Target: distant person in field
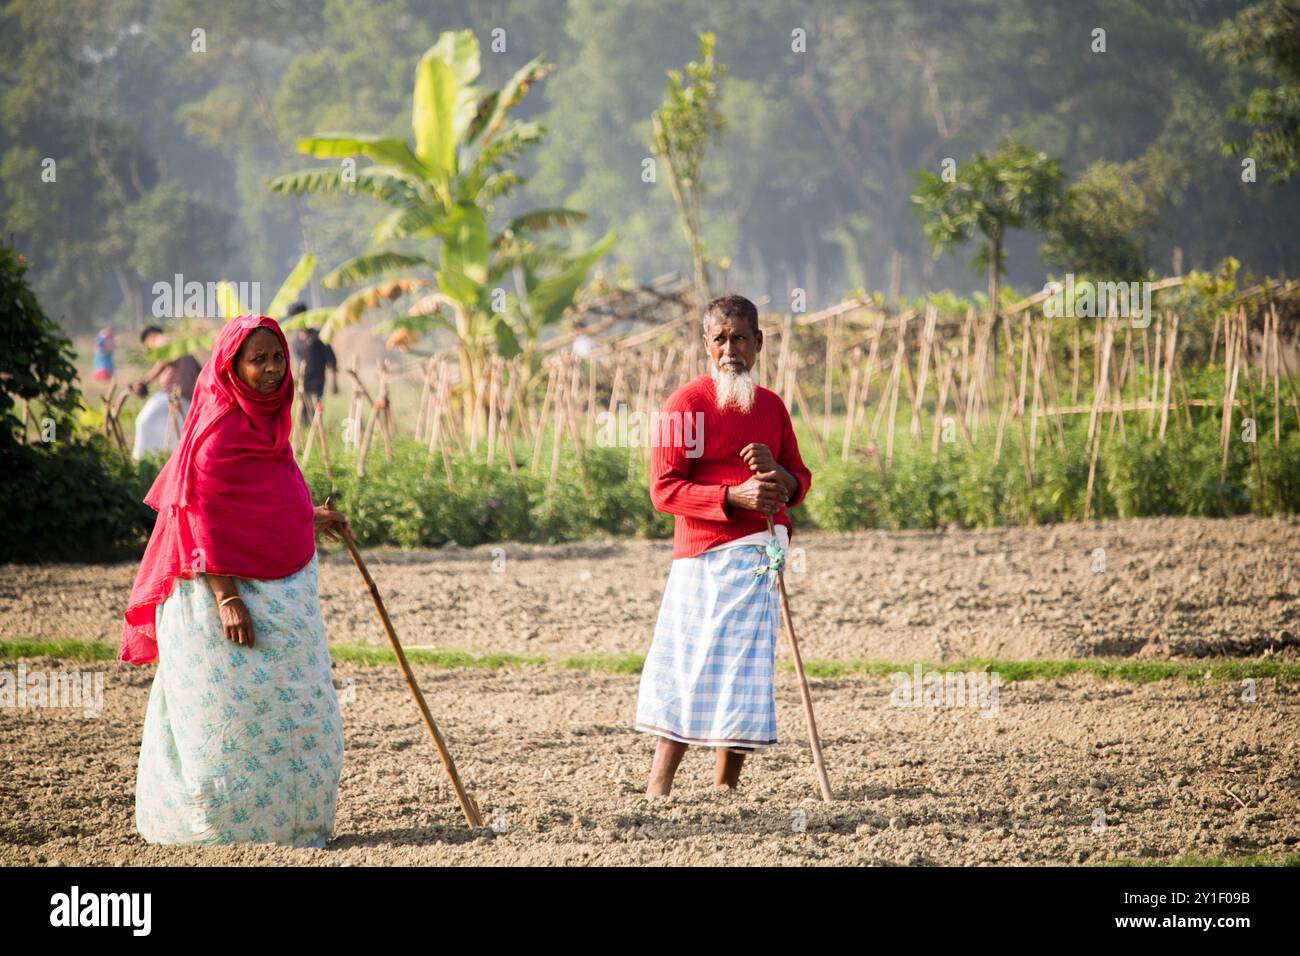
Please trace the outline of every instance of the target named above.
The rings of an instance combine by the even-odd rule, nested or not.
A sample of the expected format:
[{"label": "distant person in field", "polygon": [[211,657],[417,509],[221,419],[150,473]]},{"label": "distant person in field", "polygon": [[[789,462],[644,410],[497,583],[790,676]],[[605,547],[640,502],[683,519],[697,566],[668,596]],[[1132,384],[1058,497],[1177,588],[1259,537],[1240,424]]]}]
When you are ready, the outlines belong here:
[{"label": "distant person in field", "polygon": [[337,537],[350,531],[343,515],[327,506],[316,507],[291,449],[293,384],[287,340],[274,318],[242,315],[223,324],[199,378],[190,415],[179,444],[144,499],[158,515],[132,589],[123,624],[120,659],[133,664],[157,663],[143,726],[135,793],[135,825],[146,841],[157,844],[263,844],[323,847],[332,835],[344,750],[343,729],[319,599],[317,534]]},{"label": "distant person in field", "polygon": [[[324,391],[327,370],[330,377],[332,394],[338,394],[337,369],[337,359],[332,347],[320,339],[319,328],[302,328],[296,332],[294,350],[295,356],[302,364],[302,386],[305,400],[300,405],[300,423],[304,428],[310,426],[314,415],[315,402],[321,401]],[[296,302],[287,311],[288,318],[304,312],[308,309],[302,302]]]},{"label": "distant person in field", "polygon": [[146,386],[141,383],[136,383],[130,387],[134,395],[146,400],[135,420],[135,432],[132,458],[136,460],[158,452],[172,452],[179,439],[189,405],[177,395],[171,395],[161,390],[149,395]]},{"label": "distant person in field", "polygon": [[[139,383],[147,385],[157,380],[159,390],[165,393],[177,393],[187,407],[193,396],[201,364],[193,355],[185,354],[168,361],[157,361]],[[162,328],[152,325],[145,328],[141,334],[141,341],[145,348],[151,350],[165,345],[169,338]]]},{"label": "distant person in field", "polygon": [[[144,378],[130,386],[131,391],[146,402],[135,420],[135,434],[132,456],[135,460],[160,452],[171,452],[177,444],[185,418],[188,412],[200,366],[192,355],[183,355],[173,360],[156,362]],[[148,326],[141,332],[141,342],[148,349],[159,348],[168,342],[167,334],[158,326]],[[156,380],[159,389],[150,397],[146,384]]]},{"label": "distant person in field", "polygon": [[635,729],[659,736],[646,794],[667,796],[688,744],[716,748],[715,787],[736,788],[746,754],[777,743],[773,674],[779,614],[778,595],[769,575],[754,572],[766,563],[767,515],[772,517],[781,549],[788,549],[790,522],[785,510],[807,495],[812,475],[801,458],[788,411],[776,393],[758,386],[750,373],[763,342],[755,306],[746,298],[732,294],[711,301],[702,320],[708,372],[678,390],[665,402],[654,429],[650,495],[656,509],[675,515],[673,560],[652,643],[641,675]]},{"label": "distant person in field", "polygon": [[106,326],[98,332],[95,342],[95,351],[93,361],[93,375],[96,380],[103,381],[110,381],[115,373],[115,364],[114,359],[115,341],[114,330],[110,327]]}]

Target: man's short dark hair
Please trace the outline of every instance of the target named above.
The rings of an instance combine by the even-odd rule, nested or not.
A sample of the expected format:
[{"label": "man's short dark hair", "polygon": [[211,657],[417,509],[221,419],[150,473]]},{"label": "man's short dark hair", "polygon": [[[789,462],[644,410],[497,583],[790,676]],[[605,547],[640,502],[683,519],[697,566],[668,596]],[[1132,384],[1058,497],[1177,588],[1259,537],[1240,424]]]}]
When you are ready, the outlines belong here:
[{"label": "man's short dark hair", "polygon": [[290,317],[307,311],[307,305],[299,300],[291,304],[286,311],[286,317]]},{"label": "man's short dark hair", "polygon": [[757,308],[750,300],[740,295],[730,294],[713,299],[709,304],[703,316],[703,330],[706,335],[712,322],[732,322],[742,320],[748,321],[756,337],[759,332]]},{"label": "man's short dark hair", "polygon": [[143,329],[140,336],[140,340],[142,344],[146,343],[150,335],[155,334],[164,334],[164,330],[160,327],[156,325],[149,325]]}]

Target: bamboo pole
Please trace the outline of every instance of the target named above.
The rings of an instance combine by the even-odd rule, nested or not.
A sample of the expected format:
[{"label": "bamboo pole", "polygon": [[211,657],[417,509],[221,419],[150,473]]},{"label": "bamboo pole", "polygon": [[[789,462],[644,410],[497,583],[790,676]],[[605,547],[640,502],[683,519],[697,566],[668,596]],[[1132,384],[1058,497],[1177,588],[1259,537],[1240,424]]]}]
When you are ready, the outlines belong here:
[{"label": "bamboo pole", "polygon": [[319,416],[313,416],[312,422],[308,427],[304,437],[303,445],[300,456],[301,464],[306,465],[310,460],[314,444],[316,440],[316,433],[319,429]]},{"label": "bamboo pole", "polygon": [[[994,451],[994,464],[999,462],[1004,439],[1006,423],[1010,417],[1013,404],[1014,375],[1009,371],[1003,378],[1003,401],[996,427]],[[1008,349],[1004,347],[1003,352],[1004,356],[1010,355]]]},{"label": "bamboo pole", "polygon": [[328,446],[327,426],[325,425],[323,403],[318,398],[314,402],[314,413],[313,424],[320,422],[317,431],[317,435],[321,450],[322,462],[326,471],[327,478],[333,483],[334,477]]},{"label": "bamboo pole", "polygon": [[[1249,452],[1255,468],[1256,480],[1256,498],[1252,503],[1252,510],[1259,514],[1266,506],[1264,486],[1264,479],[1259,449],[1258,422],[1250,362],[1244,363],[1244,377],[1249,403],[1251,419],[1255,424],[1256,431],[1255,440],[1249,443],[1250,447]],[[1262,347],[1259,355],[1262,367],[1264,361],[1264,357]],[[1248,321],[1243,310],[1242,321],[1244,327]],[[1264,374],[1261,367],[1261,390],[1263,390]]]},{"label": "bamboo pole", "polygon": [[1076,317],[1074,330],[1073,341],[1072,377],[1071,394],[1071,404],[1077,403],[1080,378],[1080,371],[1081,331]]},{"label": "bamboo pole", "polygon": [[303,386],[303,381],[305,369],[305,360],[300,360],[298,364],[298,372],[294,379],[294,394],[297,407],[293,409],[294,413],[292,418],[291,433],[291,447],[295,452],[295,457],[299,456],[298,439],[303,439],[303,451],[309,444],[301,426],[301,409],[306,398]]},{"label": "bamboo pole", "polygon": [[973,325],[975,313],[973,308],[968,307],[962,326],[961,339],[961,360],[958,392],[957,397],[957,410],[961,412],[968,395],[969,387],[969,339],[974,327]]},{"label": "bamboo pole", "polygon": [[[1289,361],[1284,350],[1278,349],[1278,356],[1281,361],[1286,380],[1293,399],[1292,406],[1295,412],[1297,423],[1297,428],[1300,429],[1300,396],[1298,396],[1294,381],[1291,376],[1291,372],[1289,366]],[[1270,302],[1270,310],[1274,309],[1272,302]],[[1276,326],[1277,318],[1274,314],[1274,321]]]},{"label": "bamboo pole", "polygon": [[1128,316],[1125,328],[1125,347],[1117,379],[1116,392],[1119,398],[1116,409],[1112,414],[1111,424],[1108,432],[1107,441],[1114,432],[1117,420],[1122,443],[1127,444],[1126,428],[1123,410],[1124,389],[1128,379],[1128,375],[1133,363],[1135,354],[1132,348],[1132,317]]},{"label": "bamboo pole", "polygon": [[460,807],[468,825],[477,828],[483,825],[480,811],[475,801],[465,788],[458,774],[454,760],[441,733],[434,720],[399,641],[378,589],[359,552],[351,532],[345,529],[341,535],[358,570],[364,581],[411,693],[417,704],[424,722],[431,735]]},{"label": "bamboo pole", "polygon": [[486,464],[490,467],[494,465],[497,441],[499,390],[499,365],[495,356],[489,366],[488,397],[487,440]]},{"label": "bamboo pole", "polygon": [[471,455],[476,454],[478,446],[480,427],[480,411],[485,398],[486,381],[487,375],[478,374],[474,384],[472,413],[470,416],[469,451]]},{"label": "bamboo pole", "polygon": [[905,316],[896,329],[896,346],[887,389],[882,395],[872,430],[872,443],[877,440],[882,415],[887,401],[889,405],[889,429],[887,436],[885,464],[887,468],[892,465],[892,452],[893,436],[901,369],[905,361],[906,337],[905,339],[906,319]]},{"label": "bamboo pole", "polygon": [[1031,312],[1027,309],[1023,314],[1023,330],[1017,403],[1017,415],[1023,419],[1025,409],[1028,380],[1030,336],[1031,330]]},{"label": "bamboo pole", "polygon": [[590,446],[594,439],[596,392],[596,360],[590,357],[587,361],[587,396],[585,416],[585,443]]},{"label": "bamboo pole", "polygon": [[445,363],[440,361],[437,368],[435,382],[432,388],[430,398],[430,409],[428,429],[429,435],[427,448],[424,478],[428,480],[431,470],[433,457],[439,443],[443,413],[442,407],[444,399],[447,370]]},{"label": "bamboo pole", "polygon": [[378,393],[379,397],[375,412],[379,417],[381,436],[383,440],[386,462],[391,463],[393,458],[391,441],[392,431],[392,426],[389,414],[389,395],[387,361],[381,367]]},{"label": "bamboo pole", "polygon": [[424,373],[414,433],[415,441],[422,441],[424,434],[424,429],[428,415],[432,384],[432,378],[436,361],[436,356],[430,356],[424,367]]},{"label": "bamboo pole", "polygon": [[847,399],[845,404],[846,410],[846,419],[843,430],[841,457],[842,462],[848,460],[854,426],[854,421],[859,383],[860,367],[860,349],[856,349],[851,360],[851,377]]},{"label": "bamboo pole", "polygon": [[525,380],[523,369],[517,364],[512,375],[512,383],[517,377],[519,381],[519,387],[514,389],[513,398],[514,408],[523,440],[528,443],[532,443],[534,433],[528,409],[524,406],[525,392],[530,382]]},{"label": "bamboo pole", "polygon": [[1225,389],[1223,409],[1221,420],[1221,482],[1226,479],[1228,450],[1232,424],[1231,420],[1246,334],[1243,317],[1238,330],[1236,316],[1224,316],[1225,332],[1229,325],[1233,326],[1232,334],[1225,348],[1225,370],[1230,370],[1230,379]]},{"label": "bamboo pole", "polygon": [[[1147,436],[1149,440],[1154,434],[1156,401],[1162,362],[1162,349],[1164,316],[1157,319],[1154,348],[1148,357],[1148,368],[1150,380],[1150,410],[1148,418]],[[1154,359],[1154,369],[1150,364],[1152,355]],[[1146,348],[1146,339],[1144,333],[1144,352]]]},{"label": "bamboo pole", "polygon": [[829,443],[830,439],[830,423],[831,415],[834,353],[834,338],[836,326],[836,316],[831,316],[826,323],[826,340],[824,370],[824,385],[822,435],[824,442]]},{"label": "bamboo pole", "polygon": [[784,322],[781,339],[781,346],[777,374],[784,403],[789,409],[793,402],[792,388],[793,378],[791,374],[790,363],[792,359],[793,314],[787,314]]},{"label": "bamboo pole", "polygon": [[[441,418],[446,421],[448,434],[455,438],[458,418],[454,411],[451,400],[449,374],[444,386],[444,399],[441,405]],[[455,483],[449,448],[449,442],[444,440],[441,444],[439,450],[447,486],[449,491],[454,491]]]},{"label": "bamboo pole", "polygon": [[1164,361],[1164,382],[1161,406],[1159,433],[1159,438],[1163,443],[1166,434],[1170,397],[1179,321],[1178,313],[1172,313],[1169,335],[1167,340]]},{"label": "bamboo pole", "polygon": [[866,411],[869,401],[871,382],[875,375],[879,356],[879,348],[882,338],[885,319],[884,312],[878,314],[876,323],[873,329],[867,362],[867,366],[862,380],[859,401],[862,411],[862,418],[865,428]]},{"label": "bamboo pole", "polygon": [[937,319],[937,308],[932,304],[927,304],[920,349],[921,353],[918,369],[916,393],[912,406],[912,419],[910,429],[911,436],[915,439],[920,437],[921,427],[921,404],[923,403],[927,381],[932,343],[934,338]]},{"label": "bamboo pole", "polygon": [[1270,302],[1270,319],[1268,336],[1271,356],[1271,372],[1272,376],[1274,437],[1275,449],[1280,443],[1280,421],[1281,417],[1279,404],[1280,396],[1278,367],[1279,363],[1280,343],[1278,333],[1278,325],[1276,313]]},{"label": "bamboo pole", "polygon": [[372,407],[357,453],[356,468],[357,477],[364,477],[365,465],[376,420],[375,409]]},{"label": "bamboo pole", "polygon": [[[834,798],[826,769],[812,703],[810,689],[804,668],[792,619],[784,579],[784,561],[777,574],[780,613],[787,635],[794,668],[799,680],[800,694],[816,773],[822,798],[826,802],[833,802]],[[769,537],[775,539],[774,523],[769,515],[767,522]]]},{"label": "bamboo pole", "polygon": [[814,424],[813,419],[796,376],[793,380],[793,389],[797,407],[801,416],[809,426],[809,433],[813,439],[815,448],[820,461],[824,462],[828,460],[828,453],[827,448]]},{"label": "bamboo pole", "polygon": [[941,383],[935,409],[931,440],[931,462],[937,462],[941,437],[943,413],[946,408],[948,392],[954,376],[954,364],[949,357],[941,353],[942,359]]},{"label": "bamboo pole", "polygon": [[[1058,371],[1055,365],[1055,359],[1051,345],[1050,328],[1044,331],[1046,336],[1046,360],[1047,372],[1046,376],[1048,397],[1059,409],[1061,402],[1057,382]],[[1054,421],[1057,431],[1058,444],[1063,448],[1065,444],[1063,417],[1058,414],[1048,419],[1050,424]]]},{"label": "bamboo pole", "polygon": [[[1042,400],[1041,378],[1044,366],[1044,336],[1041,332],[1036,338],[1035,344],[1031,415],[1029,430],[1029,452],[1031,471],[1036,462],[1037,433],[1038,415]],[[1047,432],[1050,444],[1050,428]]]},{"label": "bamboo pole", "polygon": [[346,424],[345,439],[345,445],[355,448],[359,447],[361,420],[363,416],[363,407],[361,403],[361,396],[364,390],[360,380],[358,359],[354,356],[349,372],[353,380],[352,394],[349,405],[349,416]]},{"label": "bamboo pole", "polygon": [[617,404],[621,395],[624,379],[624,365],[621,355],[616,363],[615,371],[611,388],[607,411],[611,417],[617,415]]},{"label": "bamboo pole", "polygon": [[[590,495],[591,490],[589,484],[585,463],[584,450],[580,435],[577,420],[576,401],[571,394],[571,398],[564,406],[564,414],[565,422],[574,445],[577,465],[584,494]],[[572,372],[572,379],[575,391],[580,385],[581,365],[575,362]]]},{"label": "bamboo pole", "polygon": [[1090,414],[1088,435],[1091,447],[1089,472],[1086,490],[1083,520],[1087,522],[1091,513],[1092,494],[1095,480],[1096,465],[1101,442],[1100,430],[1094,430],[1098,405],[1105,401],[1109,380],[1110,357],[1117,320],[1117,315],[1112,304],[1111,313],[1107,320],[1102,344],[1099,350],[1099,359],[1100,365],[1097,386],[1094,392],[1093,408]]},{"label": "bamboo pole", "polygon": [[[1182,397],[1182,402],[1178,404],[1177,409],[1182,415],[1175,415],[1175,423],[1178,428],[1180,447],[1182,444],[1182,432],[1185,427],[1189,431],[1194,427],[1190,411],[1193,404],[1188,396],[1185,379],[1181,371],[1181,361],[1175,353],[1174,366],[1174,374],[1179,393]],[[1209,404],[1218,404],[1212,400]],[[1185,425],[1181,424],[1185,419]]]},{"label": "bamboo pole", "polygon": [[552,366],[549,371],[546,391],[539,418],[539,425],[535,432],[530,469],[530,474],[536,475],[539,469],[542,450],[542,440],[544,436],[544,427],[545,417],[550,407],[553,398],[556,376],[556,368]]},{"label": "bamboo pole", "polygon": [[518,474],[519,469],[511,432],[511,399],[517,378],[512,374],[510,382],[505,394],[499,397],[500,405],[500,419],[501,437],[503,442],[508,463],[512,473]]},{"label": "bamboo pole", "polygon": [[[1026,513],[1029,525],[1036,524],[1036,515],[1033,505],[1034,479],[1033,457],[1024,416],[1024,399],[1026,372],[1028,360],[1028,346],[1030,330],[1030,311],[1025,311],[1025,328],[1024,347],[1022,351],[1022,367],[1020,395],[1015,417],[1020,435],[1021,458],[1026,480]],[[1011,345],[1010,332],[1008,327],[1008,344]],[[1012,372],[1012,365],[1008,362],[1008,373]],[[1010,360],[1011,352],[1009,348],[1007,356]]]},{"label": "bamboo pole", "polygon": [[566,402],[563,382],[565,371],[562,365],[557,374],[557,384],[556,397],[554,403],[554,420],[551,463],[546,495],[550,498],[557,482],[563,436],[563,421]]}]

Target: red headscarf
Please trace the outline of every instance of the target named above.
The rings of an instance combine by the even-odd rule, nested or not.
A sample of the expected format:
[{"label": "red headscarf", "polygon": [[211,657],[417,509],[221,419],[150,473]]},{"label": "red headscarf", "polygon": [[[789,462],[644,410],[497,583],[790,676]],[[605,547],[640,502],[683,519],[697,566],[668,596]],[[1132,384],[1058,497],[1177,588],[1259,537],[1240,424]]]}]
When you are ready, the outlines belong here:
[{"label": "red headscarf", "polygon": [[[133,587],[123,629],[120,660],[142,665],[156,660],[155,607],[167,599],[177,577],[192,578],[196,572],[259,579],[278,579],[294,573],[308,564],[316,550],[311,495],[291,449],[293,378],[288,368],[289,352],[285,336],[274,319],[264,316],[243,316],[228,321],[217,335],[211,358],[200,373],[180,441],[144,500],[159,513]],[[275,333],[286,356],[286,374],[277,392],[265,394],[248,387],[236,374],[232,361],[246,337],[260,327]]]}]

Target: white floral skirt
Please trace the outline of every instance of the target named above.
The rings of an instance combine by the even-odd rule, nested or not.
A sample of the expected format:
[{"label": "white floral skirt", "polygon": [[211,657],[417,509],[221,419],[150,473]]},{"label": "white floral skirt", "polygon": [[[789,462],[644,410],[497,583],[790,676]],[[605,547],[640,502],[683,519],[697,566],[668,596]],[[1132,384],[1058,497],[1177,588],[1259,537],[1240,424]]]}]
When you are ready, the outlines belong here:
[{"label": "white floral skirt", "polygon": [[254,622],[254,646],[240,646],[225,638],[214,596],[204,578],[177,580],[172,594],[157,610],[158,663],[145,719],[136,790],[136,826],[146,841],[162,844],[215,844],[260,843],[323,847],[332,834],[344,747],[342,723],[318,598],[316,555],[300,572],[278,580],[238,579],[237,588]]}]

